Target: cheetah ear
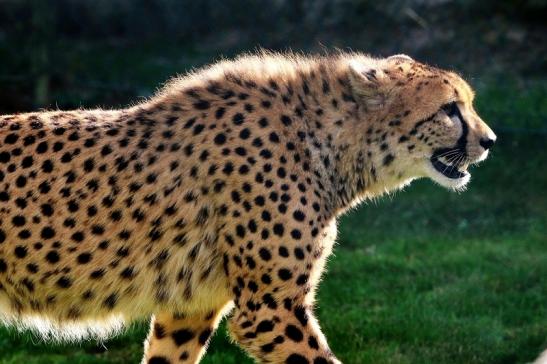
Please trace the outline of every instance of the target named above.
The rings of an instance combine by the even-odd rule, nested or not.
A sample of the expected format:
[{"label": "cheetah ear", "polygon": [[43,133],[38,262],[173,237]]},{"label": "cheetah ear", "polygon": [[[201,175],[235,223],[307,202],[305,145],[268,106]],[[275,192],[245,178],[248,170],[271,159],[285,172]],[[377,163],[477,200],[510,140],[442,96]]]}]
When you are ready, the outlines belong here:
[{"label": "cheetah ear", "polygon": [[405,54],[395,54],[397,55],[393,55],[389,57],[388,56],[388,60],[397,60],[410,61],[414,61],[411,57]]},{"label": "cheetah ear", "polygon": [[349,68],[349,80],[355,98],[359,101],[364,104],[368,111],[376,111],[386,107],[389,101],[390,79],[380,67],[369,66],[358,63],[350,63]]}]

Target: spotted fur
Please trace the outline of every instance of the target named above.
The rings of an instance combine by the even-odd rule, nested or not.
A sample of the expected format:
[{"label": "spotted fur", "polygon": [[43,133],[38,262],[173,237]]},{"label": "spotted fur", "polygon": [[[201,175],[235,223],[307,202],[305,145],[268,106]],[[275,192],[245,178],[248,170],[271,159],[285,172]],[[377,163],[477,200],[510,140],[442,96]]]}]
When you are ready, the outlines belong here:
[{"label": "spotted fur", "polygon": [[[153,317],[142,363],[198,363],[221,317],[234,307],[229,326],[233,338],[259,362],[298,364],[337,363],[313,314],[315,290],[336,237],[336,217],[357,202],[398,188],[417,178],[427,176],[449,187],[462,188],[444,181],[442,173],[431,170],[431,157],[441,149],[457,150],[462,157],[452,163],[438,153],[434,156],[451,168],[461,168],[485,157],[484,139],[493,142],[495,136],[473,111],[471,88],[456,74],[424,65],[405,56],[375,59],[359,54],[311,57],[262,53],[222,62],[170,82],[151,99],[123,110],[48,111],[0,117],[0,310],[6,323],[36,327],[46,335],[73,339],[87,334],[104,335],[136,319]],[[461,116],[455,119],[445,106],[454,104]]]}]

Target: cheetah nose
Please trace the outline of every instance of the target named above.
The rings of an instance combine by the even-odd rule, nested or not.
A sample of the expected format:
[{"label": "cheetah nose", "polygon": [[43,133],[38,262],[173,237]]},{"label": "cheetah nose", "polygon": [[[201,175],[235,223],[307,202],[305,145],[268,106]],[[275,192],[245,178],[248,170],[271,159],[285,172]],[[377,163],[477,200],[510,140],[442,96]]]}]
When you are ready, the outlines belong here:
[{"label": "cheetah nose", "polygon": [[495,141],[494,139],[486,138],[482,138],[484,139],[480,139],[479,144],[486,150],[487,150],[492,147]]}]

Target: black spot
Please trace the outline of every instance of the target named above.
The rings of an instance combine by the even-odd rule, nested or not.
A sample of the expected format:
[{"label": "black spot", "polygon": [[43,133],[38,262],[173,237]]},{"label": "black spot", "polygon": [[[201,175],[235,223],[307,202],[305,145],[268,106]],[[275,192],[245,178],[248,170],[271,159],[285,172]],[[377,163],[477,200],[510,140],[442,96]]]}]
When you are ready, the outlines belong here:
[{"label": "black spot", "polygon": [[187,329],[182,329],[174,331],[171,335],[171,336],[177,346],[180,346],[188,342],[194,338],[195,334],[191,331]]},{"label": "black spot", "polygon": [[0,155],[0,162],[3,163],[8,163],[10,161],[11,155],[7,152],[1,152]]},{"label": "black spot", "polygon": [[249,169],[248,165],[244,164],[240,166],[239,171],[240,174],[244,175],[248,174],[250,169]]},{"label": "black spot", "polygon": [[127,247],[121,247],[117,250],[116,254],[117,256],[122,257],[127,257],[129,254],[129,248]]},{"label": "black spot", "polygon": [[158,323],[154,323],[154,328],[153,333],[154,331],[154,336],[158,339],[163,339],[165,336],[165,329],[162,325]]},{"label": "black spot", "polygon": [[293,353],[286,359],[286,364],[309,364],[309,361],[303,356],[299,354]]},{"label": "black spot", "polygon": [[267,127],[269,124],[268,119],[267,119],[264,117],[262,117],[259,121],[259,125],[263,128]]},{"label": "black spot", "polygon": [[273,230],[274,234],[280,236],[280,237],[283,236],[284,230],[284,228],[282,224],[277,223],[273,226]]},{"label": "black spot", "polygon": [[90,278],[93,279],[99,279],[103,277],[105,273],[105,270],[103,269],[99,269],[92,272],[91,271]]},{"label": "black spot", "polygon": [[248,128],[244,128],[246,129],[241,130],[239,136],[240,138],[244,140],[249,138],[251,133],[250,134],[250,130]]},{"label": "black spot", "polygon": [[235,147],[235,153],[241,156],[245,156],[247,153],[245,148],[241,147],[237,147],[236,149]]},{"label": "black spot", "polygon": [[299,275],[296,281],[297,285],[301,286],[306,284],[307,283],[309,278],[307,274],[302,274],[300,275]]},{"label": "black spot", "polygon": [[125,279],[132,279],[135,275],[134,268],[132,267],[126,267],[120,274],[121,277]]},{"label": "black spot", "polygon": [[198,340],[198,341],[201,345],[205,345],[207,342],[212,333],[212,330],[210,329],[206,329],[199,335]]},{"label": "black spot", "polygon": [[265,248],[261,248],[259,251],[259,254],[262,260],[263,259],[265,261],[269,261],[271,258],[271,254],[269,250]]},{"label": "black spot", "polygon": [[153,173],[151,173],[146,177],[146,181],[148,184],[152,184],[155,183],[156,179],[157,179],[157,175]]},{"label": "black spot", "polygon": [[244,121],[245,120],[243,115],[241,113],[237,113],[233,116],[232,120],[235,125],[241,125]]},{"label": "black spot", "polygon": [[66,154],[65,152],[61,158],[61,162],[64,163],[69,163],[72,159],[72,155],[68,152],[66,152]]},{"label": "black spot", "polygon": [[216,135],[214,139],[215,144],[220,145],[224,144],[226,141],[226,135],[224,133],[220,133]]},{"label": "black spot", "polygon": [[286,115],[282,115],[281,118],[282,123],[286,126],[290,126],[292,123],[292,121],[290,117]]},{"label": "black spot", "polygon": [[300,260],[303,260],[305,258],[304,251],[300,248],[298,247],[294,249],[294,253],[296,258]]},{"label": "black spot", "polygon": [[53,168],[53,164],[51,160],[46,160],[42,163],[42,167],[41,167],[43,172],[48,173],[52,172]]},{"label": "black spot", "polygon": [[308,346],[313,349],[317,350],[319,349],[319,345],[317,340],[314,336],[310,336],[308,340]]},{"label": "black spot", "polygon": [[79,231],[80,232],[76,232],[71,235],[71,239],[76,242],[81,242],[83,241],[85,237],[83,233]]},{"label": "black spot", "polygon": [[208,101],[204,100],[200,100],[196,102],[192,105],[197,109],[200,110],[205,110],[209,108],[210,107],[210,103]]},{"label": "black spot", "polygon": [[390,165],[393,161],[396,158],[391,154],[389,154],[385,156],[383,160],[383,165],[386,166]]},{"label": "black spot", "polygon": [[43,194],[47,194],[51,189],[51,187],[49,183],[45,181],[38,186],[39,191]]},{"label": "black spot", "polygon": [[274,324],[272,321],[268,320],[262,320],[257,326],[256,333],[260,333],[269,332],[273,331],[274,325]]},{"label": "black spot", "polygon": [[43,141],[44,142],[40,142],[36,147],[36,153],[41,154],[46,153],[48,149],[48,145],[47,142]]},{"label": "black spot", "polygon": [[23,246],[17,246],[14,251],[16,257],[21,259],[25,257],[26,257],[27,253],[27,248]]},{"label": "black spot", "polygon": [[28,239],[31,235],[31,233],[30,231],[25,229],[25,230],[20,231],[18,235],[18,237],[24,240],[24,239]]},{"label": "black spot", "polygon": [[22,159],[21,166],[24,168],[28,168],[32,166],[33,162],[33,158],[32,156],[28,156]]},{"label": "black spot", "polygon": [[293,217],[298,221],[304,221],[305,217],[305,215],[302,211],[298,210],[297,210],[293,213]]},{"label": "black spot", "polygon": [[75,200],[71,200],[67,205],[68,205],[68,210],[71,212],[77,212],[79,210],[79,206],[77,202]]},{"label": "black spot", "polygon": [[196,118],[194,117],[186,121],[185,125],[184,123],[184,128],[188,129],[192,127],[194,124],[196,120]]},{"label": "black spot", "polygon": [[261,351],[265,353],[271,353],[274,349],[274,344],[272,343],[267,343],[269,344],[265,344],[260,347]]},{"label": "black spot", "polygon": [[171,362],[166,358],[162,356],[153,356],[148,360],[148,364],[171,364]]},{"label": "black spot", "polygon": [[60,260],[60,256],[54,249],[46,254],[46,259],[49,263],[53,264],[58,262]]},{"label": "black spot", "polygon": [[278,136],[275,132],[271,132],[269,136],[269,140],[274,143],[279,143],[280,140]]},{"label": "black spot", "polygon": [[102,235],[104,232],[104,227],[100,225],[93,225],[91,228],[91,230],[92,234],[97,235]]},{"label": "black spot", "polygon": [[19,138],[17,134],[12,133],[12,134],[7,135],[4,141],[7,144],[15,144]]},{"label": "black spot", "polygon": [[271,282],[271,277],[267,274],[263,274],[261,278],[261,281],[265,284],[270,284]]},{"label": "black spot", "polygon": [[93,158],[89,158],[84,161],[84,165],[83,166],[85,171],[87,172],[91,172],[94,168],[94,162]]},{"label": "black spot", "polygon": [[262,149],[264,150],[261,150],[259,155],[263,158],[265,159],[269,159],[272,158],[272,154],[270,150],[266,149]]},{"label": "black spot", "polygon": [[53,146],[53,151],[56,152],[57,152],[63,149],[64,144],[61,142],[55,142]]},{"label": "black spot", "polygon": [[239,223],[236,227],[236,233],[240,238],[244,238],[245,234],[245,227],[244,227],[240,224]]},{"label": "black spot", "polygon": [[287,337],[293,341],[297,342],[301,342],[303,339],[303,335],[302,331],[295,326],[291,324],[288,324],[286,328],[285,333]]},{"label": "black spot", "polygon": [[179,357],[179,360],[184,361],[186,361],[189,357],[189,352],[187,351],[183,351]]},{"label": "black spot", "polygon": [[72,282],[69,277],[63,276],[59,278],[56,283],[60,288],[69,288],[72,284]]},{"label": "black spot", "polygon": [[194,126],[193,133],[194,135],[198,135],[199,134],[204,130],[205,126],[206,125],[200,124],[198,124]]},{"label": "black spot", "polygon": [[22,188],[26,186],[27,182],[27,180],[25,176],[19,176],[16,180],[16,185],[17,187]]},{"label": "black spot", "polygon": [[291,237],[296,240],[302,239],[301,238],[302,234],[300,230],[296,229],[293,229],[291,232]]},{"label": "black spot", "polygon": [[12,218],[12,222],[14,226],[18,226],[19,227],[25,225],[26,221],[25,217],[21,215],[17,215]]},{"label": "black spot", "polygon": [[81,264],[86,264],[90,262],[92,257],[92,255],[91,254],[86,252],[87,253],[82,253],[78,255],[77,260],[78,263]]},{"label": "black spot", "polygon": [[299,321],[302,325],[302,326],[306,326],[308,321],[308,315],[305,308],[301,306],[299,306],[295,308],[294,312],[295,316]]},{"label": "black spot", "polygon": [[107,144],[108,145],[103,146],[101,150],[101,155],[104,156],[108,155],[108,154],[112,153],[112,148]]},{"label": "black spot", "polygon": [[56,135],[63,135],[65,133],[66,129],[63,127],[58,127],[54,129],[53,132]]},{"label": "black spot", "polygon": [[15,201],[16,205],[20,208],[23,209],[27,206],[27,202],[26,199],[22,198],[17,198]]},{"label": "black spot", "polygon": [[85,147],[90,148],[94,146],[96,142],[95,141],[93,138],[89,138],[85,140],[84,145]]},{"label": "black spot", "polygon": [[45,216],[52,216],[54,212],[53,207],[49,204],[42,204],[41,207],[41,213]]},{"label": "black spot", "polygon": [[284,281],[290,280],[292,278],[292,274],[291,271],[285,268],[283,268],[279,270],[278,273],[279,278],[283,280]]},{"label": "black spot", "polygon": [[117,294],[113,293],[106,298],[103,303],[104,306],[110,309],[114,308],[118,300],[118,298]]}]

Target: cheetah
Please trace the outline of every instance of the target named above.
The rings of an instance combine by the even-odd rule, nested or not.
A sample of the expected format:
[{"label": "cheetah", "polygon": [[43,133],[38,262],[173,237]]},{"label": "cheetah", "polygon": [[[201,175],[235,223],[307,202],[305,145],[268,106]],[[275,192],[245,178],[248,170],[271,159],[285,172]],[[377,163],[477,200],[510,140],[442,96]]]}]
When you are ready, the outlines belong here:
[{"label": "cheetah", "polygon": [[136,320],[152,318],[144,350],[143,364],[199,363],[221,318],[231,312],[228,326],[232,338],[260,363],[310,364],[340,363],[329,347],[313,312],[315,292],[336,238],[336,217],[357,203],[398,189],[424,176],[449,189],[462,190],[470,180],[468,166],[484,160],[497,137],[473,110],[473,89],[457,74],[425,65],[403,54],[379,59],[355,52],[315,56],[263,52],[220,62],[170,81],[148,100],[120,110],[41,111],[0,117],[0,311],[5,324],[34,328],[48,338],[75,339],[91,335],[103,337]]}]

